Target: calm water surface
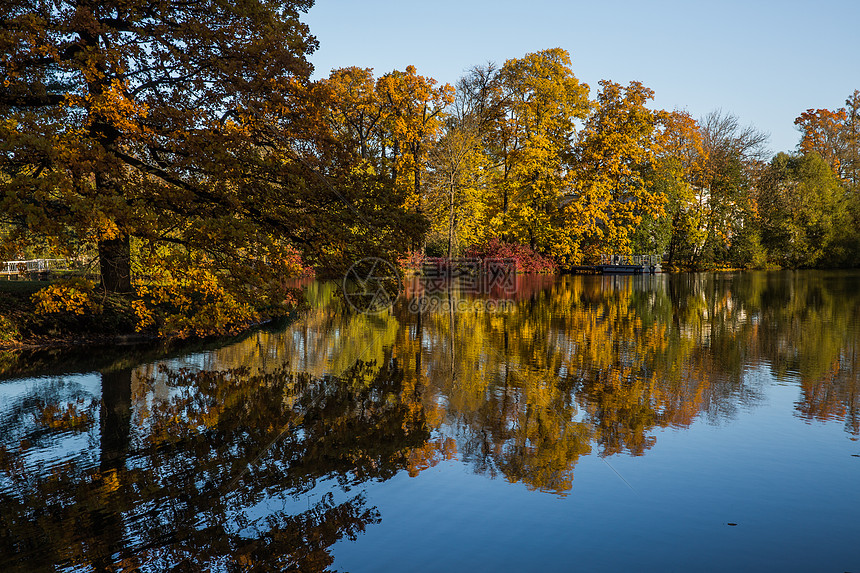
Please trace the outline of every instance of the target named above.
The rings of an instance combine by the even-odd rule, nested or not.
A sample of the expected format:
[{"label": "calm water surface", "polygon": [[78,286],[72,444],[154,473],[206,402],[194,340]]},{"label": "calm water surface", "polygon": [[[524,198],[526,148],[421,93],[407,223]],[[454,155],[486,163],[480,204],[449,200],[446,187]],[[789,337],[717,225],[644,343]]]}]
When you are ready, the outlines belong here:
[{"label": "calm water surface", "polygon": [[461,284],[436,295],[431,305],[414,303],[430,286],[413,283],[392,311],[372,316],[352,312],[330,283],[307,285],[311,308],[290,324],[213,347],[176,352],[87,350],[71,354],[0,354],[0,571],[623,571],[752,570],[860,572],[860,273],[765,272],[641,277],[521,277],[513,293],[472,294]]}]

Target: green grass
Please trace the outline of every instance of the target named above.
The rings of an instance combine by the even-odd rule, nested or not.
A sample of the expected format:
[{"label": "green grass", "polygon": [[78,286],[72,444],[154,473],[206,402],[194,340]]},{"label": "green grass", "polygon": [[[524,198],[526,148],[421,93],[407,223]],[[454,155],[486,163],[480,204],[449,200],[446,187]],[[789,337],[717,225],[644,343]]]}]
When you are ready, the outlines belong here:
[{"label": "green grass", "polygon": [[25,315],[32,311],[31,295],[45,285],[36,281],[14,281],[2,280],[0,284],[0,344],[12,344],[20,341],[21,335],[20,328],[21,322]]},{"label": "green grass", "polygon": [[31,295],[40,289],[51,283],[44,281],[16,280],[10,280],[0,279],[0,294],[5,293],[16,295]]}]

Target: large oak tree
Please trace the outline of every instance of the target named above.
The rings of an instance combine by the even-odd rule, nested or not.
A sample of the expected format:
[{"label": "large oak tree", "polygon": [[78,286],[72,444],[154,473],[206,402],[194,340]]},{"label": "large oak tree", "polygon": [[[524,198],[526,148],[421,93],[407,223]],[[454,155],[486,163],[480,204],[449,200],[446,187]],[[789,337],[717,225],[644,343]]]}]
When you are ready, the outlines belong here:
[{"label": "large oak tree", "polygon": [[294,271],[296,246],[311,263],[334,264],[366,247],[382,251],[403,241],[396,230],[416,227],[386,186],[349,168],[351,163],[320,117],[324,104],[308,79],[312,69],[306,58],[318,45],[299,16],[312,5],[312,0],[203,0],[192,2],[157,0],[3,0],[0,24],[0,78],[0,212],[9,232],[2,237],[7,253],[36,236],[48,237],[58,250],[70,252],[81,245],[97,245],[102,283],[108,291],[130,291],[133,265],[139,260],[173,277],[205,269],[206,277],[249,300],[256,300],[283,275]]}]

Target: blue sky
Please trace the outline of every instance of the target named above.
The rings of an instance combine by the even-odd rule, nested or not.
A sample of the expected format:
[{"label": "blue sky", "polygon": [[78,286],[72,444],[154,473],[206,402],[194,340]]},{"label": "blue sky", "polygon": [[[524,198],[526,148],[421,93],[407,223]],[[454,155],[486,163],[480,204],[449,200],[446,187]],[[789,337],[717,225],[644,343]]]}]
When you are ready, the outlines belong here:
[{"label": "blue sky", "polygon": [[725,0],[711,3],[653,0],[602,2],[543,0],[508,1],[504,0],[436,0],[432,2],[377,0],[319,0],[304,18],[320,42],[320,49],[309,58],[316,68],[315,77],[326,77],[331,69],[353,65],[373,68],[376,76],[414,64],[420,74],[453,84],[469,67],[491,61],[501,65],[505,60],[543,49],[561,47],[571,53],[574,75],[591,86],[592,98],[602,78],[625,84],[636,79],[655,91],[654,108],[686,110],[696,118],[718,108],[771,135],[769,146],[772,151],[792,151],[800,138],[792,120],[808,108],[838,108],[860,84],[860,0],[777,1]]}]

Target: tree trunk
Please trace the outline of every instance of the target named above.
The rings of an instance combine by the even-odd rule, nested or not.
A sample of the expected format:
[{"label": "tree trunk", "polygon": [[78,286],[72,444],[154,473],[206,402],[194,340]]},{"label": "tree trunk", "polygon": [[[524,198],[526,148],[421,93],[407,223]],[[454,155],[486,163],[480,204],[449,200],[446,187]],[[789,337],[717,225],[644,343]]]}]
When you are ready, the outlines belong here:
[{"label": "tree trunk", "polygon": [[420,170],[420,166],[417,162],[413,168],[414,186],[414,192],[417,199],[417,203],[416,210],[419,215],[423,214],[424,209],[421,185]]},{"label": "tree trunk", "polygon": [[99,241],[98,246],[100,263],[101,283],[103,288],[108,292],[121,293],[131,292],[130,245],[130,239],[128,235],[115,239]]},{"label": "tree trunk", "polygon": [[[414,191],[417,197],[417,204],[416,211],[418,215],[424,215],[424,209],[421,182],[421,165],[414,159],[420,151],[420,147],[416,146],[413,158],[415,165],[413,169],[414,179]],[[426,234],[422,236],[420,244],[420,252],[423,257],[426,251]]]},{"label": "tree trunk", "polygon": [[122,370],[102,372],[101,377],[102,402],[100,416],[101,443],[100,466],[102,470],[122,467],[127,456],[130,444],[131,418],[131,393],[132,371],[129,367]]},{"label": "tree trunk", "polygon": [[452,254],[453,238],[454,216],[454,184],[451,182],[449,189],[450,190],[449,197],[449,210],[448,233],[448,237],[447,256],[450,261]]},{"label": "tree trunk", "polygon": [[100,463],[101,479],[93,482],[94,491],[91,503],[92,508],[86,520],[86,536],[91,538],[93,542],[89,552],[93,567],[98,572],[116,572],[114,554],[126,554],[125,531],[122,514],[129,509],[128,499],[120,495],[111,495],[110,478],[121,482],[125,473],[125,466],[131,442],[131,387],[132,369],[126,369],[101,373],[102,400],[100,414]]}]

